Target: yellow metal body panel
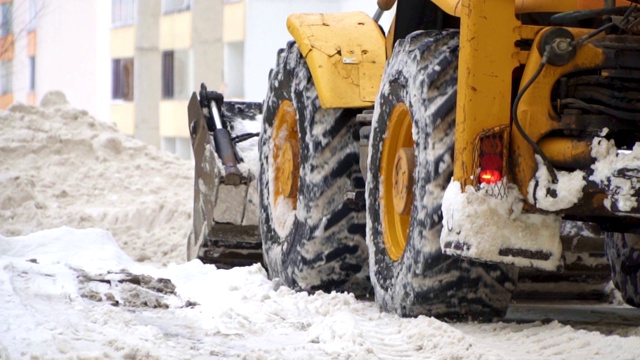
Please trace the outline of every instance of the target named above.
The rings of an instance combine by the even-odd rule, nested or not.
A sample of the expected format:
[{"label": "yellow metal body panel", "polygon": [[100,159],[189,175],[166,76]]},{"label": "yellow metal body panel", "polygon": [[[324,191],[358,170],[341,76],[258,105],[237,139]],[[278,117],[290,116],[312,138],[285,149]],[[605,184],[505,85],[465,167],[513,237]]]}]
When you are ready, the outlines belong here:
[{"label": "yellow metal body panel", "polygon": [[[587,8],[601,8],[604,1],[592,0],[510,0],[513,6],[514,12],[518,14],[523,13],[546,12],[559,12],[572,11]],[[469,0],[431,0],[444,11],[453,16],[461,17],[468,8]],[[624,6],[623,0],[617,0],[618,6]]]},{"label": "yellow metal body panel", "polygon": [[520,38],[517,34],[520,23],[514,17],[515,6],[513,0],[462,0],[460,43],[456,119],[456,133],[454,171],[454,179],[462,184],[463,188],[467,185],[472,185],[476,170],[473,159],[475,138],[485,130],[497,127],[510,126],[512,75],[513,69],[519,65],[518,52],[514,42]]},{"label": "yellow metal body panel", "polygon": [[[476,170],[473,158],[476,137],[487,129],[511,125],[512,78],[514,69],[521,64],[527,64],[520,84],[526,83],[540,64],[541,58],[536,49],[537,41],[530,51],[520,51],[515,45],[516,40],[540,38],[546,30],[538,26],[523,26],[513,17],[516,12],[539,10],[565,11],[579,8],[579,1],[558,2],[556,6],[546,0],[519,1],[507,0],[462,0],[458,1],[436,0],[434,2],[448,6],[461,18],[460,51],[459,59],[454,179],[464,186],[473,184]],[[592,68],[602,62],[602,53],[593,46],[585,45],[571,63],[561,67],[547,66],[541,75],[522,98],[518,111],[520,121],[525,131],[535,142],[558,126],[549,98],[554,83],[562,75],[572,71]],[[515,171],[511,172],[515,178],[509,180],[515,182],[525,196],[528,183],[537,169],[534,152],[517,131],[512,131],[510,143],[511,165]],[[585,34],[590,30],[570,29],[577,38]]]},{"label": "yellow metal body panel", "polygon": [[579,140],[573,138],[555,137],[548,137],[542,139],[538,144],[543,153],[547,156],[548,160],[556,167],[573,168],[587,166],[592,162],[591,153],[591,141]]},{"label": "yellow metal body panel", "polygon": [[[572,72],[591,69],[597,69],[604,60],[604,55],[601,50],[587,43],[579,48],[574,59],[566,65],[560,66],[546,65],[544,69],[522,98],[517,110],[518,118],[524,130],[533,141],[537,142],[545,135],[552,131],[560,128],[559,119],[550,100],[550,96],[553,86],[557,80],[565,74]],[[512,163],[514,167],[514,181],[518,186],[523,195],[527,196],[527,187],[537,168],[534,152],[532,148],[517,131],[512,131],[511,144]],[[541,63],[541,57],[538,51],[531,51],[522,79],[521,84],[525,84],[533,75]],[[577,38],[593,31],[589,29],[578,29],[566,28]],[[532,48],[536,48],[539,40],[546,30],[539,34]]]},{"label": "yellow metal body panel", "polygon": [[385,44],[386,56],[387,59],[391,57],[392,52],[394,43],[395,31],[395,27],[396,17],[394,16],[392,20],[392,22],[389,29],[387,33]]},{"label": "yellow metal body panel", "polygon": [[288,17],[287,25],[310,69],[318,94],[321,106],[325,108],[349,108],[368,107],[373,105],[378,92],[386,60],[385,39],[377,24],[367,14],[360,12],[351,12],[347,13],[323,14],[293,14]]}]

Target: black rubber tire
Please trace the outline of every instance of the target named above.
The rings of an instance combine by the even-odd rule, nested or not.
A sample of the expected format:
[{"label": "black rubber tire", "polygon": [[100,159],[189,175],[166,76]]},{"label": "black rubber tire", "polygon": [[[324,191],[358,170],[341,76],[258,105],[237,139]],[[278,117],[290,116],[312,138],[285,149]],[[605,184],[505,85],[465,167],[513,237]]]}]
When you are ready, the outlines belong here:
[{"label": "black rubber tire", "polygon": [[[640,307],[640,250],[631,243],[632,237],[639,237],[639,234],[616,233],[605,233],[605,252],[611,268],[611,277],[614,285],[620,292],[625,302],[630,305],[636,307]],[[639,239],[633,239],[636,244]]]},{"label": "black rubber tire", "polygon": [[[450,320],[465,319],[486,320],[504,316],[516,283],[514,268],[494,264],[482,264],[442,254],[439,241],[442,224],[441,206],[443,195],[453,173],[453,158],[458,48],[458,31],[417,31],[397,43],[392,56],[387,65],[374,112],[371,132],[367,182],[367,239],[370,255],[371,277],[377,303],[382,309],[404,316],[427,315]],[[405,103],[411,113],[413,138],[415,142],[414,200],[406,248],[399,260],[393,261],[389,256],[384,245],[380,199],[380,166],[383,143],[390,114],[397,103]]]},{"label": "black rubber tire", "polygon": [[[259,196],[261,234],[265,261],[271,278],[279,278],[286,286],[303,291],[329,291],[352,292],[358,296],[370,294],[371,290],[368,271],[368,256],[365,238],[364,211],[349,207],[345,202],[345,195],[350,186],[351,175],[359,170],[357,145],[350,135],[355,127],[356,110],[324,109],[320,108],[317,92],[307,65],[296,44],[292,42],[278,53],[276,68],[270,73],[269,89],[264,103],[263,126],[260,141],[260,153]],[[296,111],[300,144],[300,173],[296,208],[291,226],[277,231],[275,221],[279,215],[274,211],[270,176],[273,165],[272,157],[274,120],[280,104],[285,100],[291,101]]]}]

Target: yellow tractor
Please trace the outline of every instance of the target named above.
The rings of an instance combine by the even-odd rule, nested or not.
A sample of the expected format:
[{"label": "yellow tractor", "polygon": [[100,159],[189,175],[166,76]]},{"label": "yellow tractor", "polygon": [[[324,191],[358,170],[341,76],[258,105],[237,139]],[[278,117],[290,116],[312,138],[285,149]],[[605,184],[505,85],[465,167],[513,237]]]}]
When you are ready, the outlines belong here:
[{"label": "yellow tractor", "polygon": [[[328,14],[292,14],[286,24],[294,40],[278,53],[275,68],[270,72],[268,92],[263,104],[229,103],[204,87],[189,103],[189,120],[196,163],[194,228],[188,242],[189,257],[227,267],[262,261],[271,278],[278,278],[286,285],[299,291],[348,291],[364,297],[372,292],[381,308],[405,316],[427,315],[450,319],[468,318],[487,319],[503,316],[517,287],[519,269],[536,269],[560,274],[571,260],[566,254],[572,244],[562,243],[561,226],[569,221],[594,228],[606,236],[602,251],[611,266],[610,276],[628,304],[639,307],[640,227],[640,82],[640,11],[635,1],[587,0],[397,0],[395,18],[386,35],[377,22],[382,11],[390,9],[396,1],[378,0],[379,11],[372,17],[360,12]],[[242,154],[240,141],[254,141],[260,156]]]}]

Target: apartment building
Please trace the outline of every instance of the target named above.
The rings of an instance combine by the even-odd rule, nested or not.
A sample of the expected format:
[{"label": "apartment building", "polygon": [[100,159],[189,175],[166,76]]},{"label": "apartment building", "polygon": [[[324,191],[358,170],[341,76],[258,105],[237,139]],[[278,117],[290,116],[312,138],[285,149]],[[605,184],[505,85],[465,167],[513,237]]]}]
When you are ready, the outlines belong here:
[{"label": "apartment building", "polygon": [[0,108],[5,108],[15,102],[30,104],[37,104],[45,93],[52,90],[62,90],[73,106],[86,109],[103,120],[108,120],[108,104],[104,100],[108,95],[109,84],[108,63],[108,49],[100,45],[108,42],[108,18],[102,15],[108,8],[108,4],[101,1],[71,0],[0,0]]},{"label": "apartment building", "polygon": [[111,93],[111,118],[123,132],[186,158],[191,156],[190,144],[186,114],[187,103],[192,91],[199,88],[200,82],[204,82],[212,89],[219,89],[222,83],[222,1],[199,0],[111,0],[112,21],[110,49],[112,82]]}]

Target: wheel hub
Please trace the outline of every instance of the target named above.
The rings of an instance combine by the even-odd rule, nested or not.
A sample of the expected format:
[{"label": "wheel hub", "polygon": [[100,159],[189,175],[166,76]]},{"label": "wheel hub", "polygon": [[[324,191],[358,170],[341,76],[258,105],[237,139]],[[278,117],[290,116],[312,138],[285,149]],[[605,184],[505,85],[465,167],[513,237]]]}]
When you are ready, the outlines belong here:
[{"label": "wheel hub", "polygon": [[274,201],[277,202],[283,198],[290,199],[292,204],[293,209],[295,209],[297,200],[299,177],[299,139],[295,109],[290,101],[286,100],[281,103],[275,116],[273,140],[274,141],[273,152],[274,176]]},{"label": "wheel hub", "polygon": [[383,142],[380,166],[381,182],[381,201],[380,208],[383,227],[383,238],[386,250],[390,258],[395,261],[399,260],[404,252],[408,237],[411,218],[411,211],[413,203],[413,175],[415,167],[414,143],[412,133],[412,119],[408,108],[403,102],[395,106],[389,117],[385,136]]},{"label": "wheel hub", "polygon": [[395,210],[398,215],[409,215],[410,213],[413,201],[413,175],[415,167],[414,152],[413,148],[401,148],[397,153],[393,169],[393,203]]}]

